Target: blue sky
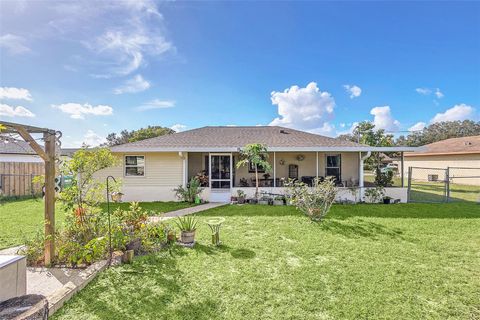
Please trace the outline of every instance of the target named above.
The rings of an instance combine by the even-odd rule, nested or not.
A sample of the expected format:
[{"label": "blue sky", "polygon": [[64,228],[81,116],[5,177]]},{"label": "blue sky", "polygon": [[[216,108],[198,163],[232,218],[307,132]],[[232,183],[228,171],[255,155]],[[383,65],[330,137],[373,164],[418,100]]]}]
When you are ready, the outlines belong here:
[{"label": "blue sky", "polygon": [[206,125],[280,125],[332,136],[349,131],[355,122],[368,120],[389,131],[417,130],[430,123],[447,120],[480,119],[480,2],[160,2],[131,0],[108,2],[0,1],[0,119],[62,130],[64,146],[77,146],[84,142],[98,145],[108,133],[151,125],[160,125],[185,130]]}]

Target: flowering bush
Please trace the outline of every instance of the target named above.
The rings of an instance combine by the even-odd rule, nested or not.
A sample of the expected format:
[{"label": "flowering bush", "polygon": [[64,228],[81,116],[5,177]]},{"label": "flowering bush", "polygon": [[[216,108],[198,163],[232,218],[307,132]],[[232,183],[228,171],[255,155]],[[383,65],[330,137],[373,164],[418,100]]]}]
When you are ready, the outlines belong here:
[{"label": "flowering bush", "polygon": [[292,180],[288,181],[286,185],[289,199],[290,197],[291,204],[295,205],[298,209],[308,216],[314,221],[321,221],[328,212],[335,199],[338,190],[333,179],[325,179],[323,182],[316,178],[312,187],[307,186],[305,183]]}]

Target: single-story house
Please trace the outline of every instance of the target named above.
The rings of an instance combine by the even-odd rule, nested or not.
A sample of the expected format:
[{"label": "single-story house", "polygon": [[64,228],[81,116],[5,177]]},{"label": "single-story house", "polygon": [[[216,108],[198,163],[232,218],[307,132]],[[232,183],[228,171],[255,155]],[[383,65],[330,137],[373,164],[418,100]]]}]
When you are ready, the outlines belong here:
[{"label": "single-story house", "polygon": [[449,175],[451,182],[461,184],[480,185],[480,135],[474,136],[447,139],[429,144],[414,152],[404,152],[404,170],[407,171],[409,167],[413,167],[412,174],[412,179],[429,180],[441,179],[441,171],[435,172],[435,170],[428,170],[429,168],[450,169]]},{"label": "single-story house", "polygon": [[[373,147],[292,129],[275,126],[210,126],[111,147],[111,151],[120,158],[120,166],[104,169],[97,175],[99,179],[105,179],[108,174],[123,180],[124,201],[168,201],[175,200],[174,188],[180,185],[186,185],[191,178],[200,176],[205,188],[201,197],[212,202],[226,202],[241,189],[249,196],[253,196],[255,188],[254,169],[247,166],[235,168],[240,156],[239,149],[250,143],[260,143],[267,146],[272,171],[260,173],[260,190],[278,194],[284,192],[284,182],[289,178],[295,178],[310,184],[315,177],[335,176],[341,190],[339,198],[359,201],[363,187],[363,159],[373,152],[400,152],[417,150],[412,147]],[[406,188],[388,188],[387,192],[390,196],[406,201]],[[360,187],[353,191],[352,187]]]}]

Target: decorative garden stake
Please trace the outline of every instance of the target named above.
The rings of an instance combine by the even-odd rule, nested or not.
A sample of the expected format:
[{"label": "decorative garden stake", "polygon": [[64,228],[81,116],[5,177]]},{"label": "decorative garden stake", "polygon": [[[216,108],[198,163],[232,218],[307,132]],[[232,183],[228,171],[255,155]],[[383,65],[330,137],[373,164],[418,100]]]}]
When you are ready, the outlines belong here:
[{"label": "decorative garden stake", "polygon": [[216,246],[218,246],[221,244],[219,236],[219,231],[222,224],[225,220],[225,218],[214,218],[206,221],[212,232],[212,244]]}]

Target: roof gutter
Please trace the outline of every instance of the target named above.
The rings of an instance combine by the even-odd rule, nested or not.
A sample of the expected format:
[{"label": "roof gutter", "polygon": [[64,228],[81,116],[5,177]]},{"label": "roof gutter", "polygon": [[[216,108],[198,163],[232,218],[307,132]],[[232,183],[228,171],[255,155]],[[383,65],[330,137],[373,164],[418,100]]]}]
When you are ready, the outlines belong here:
[{"label": "roof gutter", "polygon": [[[323,147],[268,147],[268,151],[273,152],[418,152],[422,150],[422,147],[377,147],[365,146],[343,147]],[[238,147],[151,147],[117,146],[111,148],[111,152],[122,152],[126,153],[131,152],[143,152],[147,153],[152,152],[238,152]]]}]

